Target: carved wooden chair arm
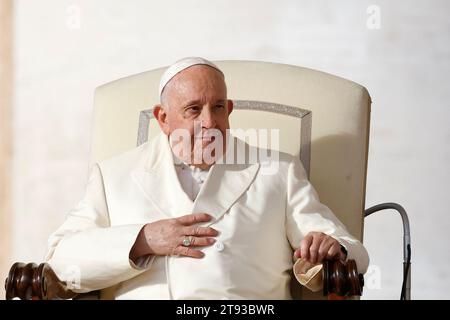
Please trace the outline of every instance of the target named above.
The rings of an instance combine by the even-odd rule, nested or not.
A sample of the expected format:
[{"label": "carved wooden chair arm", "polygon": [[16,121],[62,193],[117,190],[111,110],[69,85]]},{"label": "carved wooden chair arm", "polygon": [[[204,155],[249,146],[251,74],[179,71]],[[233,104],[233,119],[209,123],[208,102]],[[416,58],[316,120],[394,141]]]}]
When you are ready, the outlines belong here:
[{"label": "carved wooden chair arm", "polygon": [[5,282],[6,298],[8,301],[17,297],[23,300],[46,300],[69,299],[74,298],[77,294],[68,289],[66,283],[60,280],[53,271],[49,264],[45,263],[38,265],[34,263],[28,263],[28,264],[17,262],[11,268],[9,272],[8,277]]},{"label": "carved wooden chair arm", "polygon": [[334,260],[325,260],[323,263],[323,295],[328,297],[329,300],[336,300],[345,299],[348,297],[361,296],[363,291],[364,281],[363,275],[358,273],[355,260],[348,260],[345,262]]},{"label": "carved wooden chair arm", "polygon": [[[67,284],[59,279],[48,263],[42,263],[39,265],[32,263],[27,264],[18,262],[11,267],[5,283],[6,295],[6,299],[10,300],[17,297],[23,300],[50,300],[79,298],[82,294],[79,295],[67,288]],[[331,300],[343,299],[353,296],[361,296],[364,283],[363,275],[358,273],[355,261],[351,259],[345,262],[328,260],[323,262],[323,294]]]}]

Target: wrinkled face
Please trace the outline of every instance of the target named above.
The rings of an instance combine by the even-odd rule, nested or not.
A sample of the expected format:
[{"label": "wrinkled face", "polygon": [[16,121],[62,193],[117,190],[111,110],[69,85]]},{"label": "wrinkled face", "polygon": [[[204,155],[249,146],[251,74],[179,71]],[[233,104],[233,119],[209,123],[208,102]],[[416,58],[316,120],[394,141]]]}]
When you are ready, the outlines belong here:
[{"label": "wrinkled face", "polygon": [[[204,65],[196,65],[188,68],[177,74],[166,86],[162,94],[162,105],[155,107],[154,113],[158,121],[163,132],[170,137],[176,130],[183,129],[189,134],[191,141],[192,153],[194,147],[201,145],[204,149],[216,139],[218,130],[225,138],[227,128],[229,130],[229,116],[233,107],[232,101],[227,101],[227,91],[223,74],[211,67]],[[222,146],[225,147],[225,139]]]}]

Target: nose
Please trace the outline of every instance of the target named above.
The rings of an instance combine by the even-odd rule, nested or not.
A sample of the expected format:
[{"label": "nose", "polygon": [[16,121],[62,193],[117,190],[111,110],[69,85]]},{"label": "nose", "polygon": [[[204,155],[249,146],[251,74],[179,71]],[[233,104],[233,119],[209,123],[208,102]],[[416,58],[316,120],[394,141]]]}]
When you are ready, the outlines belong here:
[{"label": "nose", "polygon": [[211,111],[210,108],[203,108],[200,121],[201,119],[202,128],[208,128],[206,129],[215,128],[216,124],[215,117],[214,119],[214,115]]}]

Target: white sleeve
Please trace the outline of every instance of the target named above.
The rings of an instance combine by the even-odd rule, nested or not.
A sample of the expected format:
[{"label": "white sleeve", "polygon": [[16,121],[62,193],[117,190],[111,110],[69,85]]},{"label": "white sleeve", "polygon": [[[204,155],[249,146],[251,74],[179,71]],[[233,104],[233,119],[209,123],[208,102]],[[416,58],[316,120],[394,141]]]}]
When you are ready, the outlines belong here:
[{"label": "white sleeve", "polygon": [[129,258],[130,251],[140,231],[144,224],[124,225],[111,227],[101,171],[96,163],[91,172],[84,197],[74,209],[70,211],[63,224],[48,238],[49,249],[45,259],[52,267],[60,279],[71,283],[75,292],[84,292],[101,289],[111,286],[134,277],[149,268],[153,259],[146,259],[136,266]]},{"label": "white sleeve", "polygon": [[362,243],[352,236],[345,227],[327,206],[320,202],[317,193],[311,183],[308,181],[306,173],[298,157],[294,157],[289,166],[287,177],[287,189],[286,224],[288,239],[291,245],[294,249],[298,248],[302,239],[310,232],[322,232],[336,239],[347,251],[347,259],[353,259],[356,261],[358,272],[364,274],[367,270],[369,262],[369,257],[367,252]]}]

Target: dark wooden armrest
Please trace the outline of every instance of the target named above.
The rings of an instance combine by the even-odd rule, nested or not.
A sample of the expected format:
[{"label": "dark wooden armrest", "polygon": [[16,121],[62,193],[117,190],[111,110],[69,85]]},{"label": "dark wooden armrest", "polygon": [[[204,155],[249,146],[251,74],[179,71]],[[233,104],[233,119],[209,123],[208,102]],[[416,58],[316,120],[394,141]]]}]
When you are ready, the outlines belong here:
[{"label": "dark wooden armrest", "polygon": [[[67,288],[67,284],[59,279],[51,268],[49,264],[45,263],[38,265],[34,263],[27,264],[18,262],[12,266],[5,282],[6,299],[10,300],[17,297],[23,300],[45,300],[68,299],[82,299],[87,294],[78,294]],[[336,260],[326,260],[323,264],[323,294],[330,299],[341,299],[352,296],[361,296],[364,283],[363,275],[358,273],[355,261],[351,260],[344,262]],[[91,298],[95,293],[88,293]]]},{"label": "dark wooden armrest", "polygon": [[363,291],[364,281],[363,275],[358,273],[358,272],[355,260],[348,260],[344,262],[339,260],[325,260],[323,263],[323,292],[324,296],[328,296],[328,299],[333,300],[344,299],[348,297],[361,296]]},{"label": "dark wooden armrest", "polygon": [[70,299],[75,297],[78,295],[67,288],[66,283],[58,278],[48,263],[43,263],[39,265],[33,263],[28,263],[28,264],[17,262],[11,268],[9,272],[8,277],[5,282],[6,298],[8,301],[17,297],[23,300],[43,300]]}]

